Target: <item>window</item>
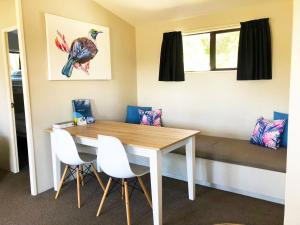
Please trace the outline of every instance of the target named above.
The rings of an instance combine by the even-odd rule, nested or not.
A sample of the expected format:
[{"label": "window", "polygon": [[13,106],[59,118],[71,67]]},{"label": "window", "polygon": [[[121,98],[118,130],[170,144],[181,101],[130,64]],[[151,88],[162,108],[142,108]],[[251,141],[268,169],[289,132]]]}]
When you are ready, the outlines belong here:
[{"label": "window", "polygon": [[20,54],[17,52],[10,52],[9,55],[10,71],[11,74],[13,74],[18,71],[20,70]]},{"label": "window", "polygon": [[191,72],[204,71],[229,70],[237,69],[238,46],[239,40],[239,29],[229,29],[231,30],[213,31],[215,32],[193,34],[189,35],[183,36],[184,60],[185,71]]}]

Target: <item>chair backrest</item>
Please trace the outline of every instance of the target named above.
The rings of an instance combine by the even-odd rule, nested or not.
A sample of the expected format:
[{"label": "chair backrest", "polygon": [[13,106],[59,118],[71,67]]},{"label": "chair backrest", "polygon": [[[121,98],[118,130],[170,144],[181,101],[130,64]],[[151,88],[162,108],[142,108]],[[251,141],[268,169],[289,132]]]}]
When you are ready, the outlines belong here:
[{"label": "chair backrest", "polygon": [[131,169],[127,155],[124,147],[120,140],[114,137],[110,136],[99,135],[98,138],[98,147],[97,162],[105,173],[112,177],[119,178],[130,178],[135,176]]},{"label": "chair backrest", "polygon": [[54,149],[54,151],[59,160],[66,164],[71,165],[79,165],[83,163],[84,163],[79,156],[79,154],[75,143],[74,140],[70,134],[70,133],[65,130],[61,129],[54,129],[52,133],[51,134],[51,139],[52,149]]}]

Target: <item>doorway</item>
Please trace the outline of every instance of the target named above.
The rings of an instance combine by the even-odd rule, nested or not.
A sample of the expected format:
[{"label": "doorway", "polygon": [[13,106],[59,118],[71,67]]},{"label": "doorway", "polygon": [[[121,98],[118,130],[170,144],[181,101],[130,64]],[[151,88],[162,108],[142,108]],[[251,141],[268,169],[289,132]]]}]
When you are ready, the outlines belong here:
[{"label": "doorway", "polygon": [[7,56],[7,60],[9,80],[10,85],[11,101],[11,108],[14,126],[13,130],[15,138],[14,139],[16,143],[14,144],[16,149],[14,150],[17,152],[16,157],[17,162],[15,162],[16,170],[17,172],[23,169],[26,169],[28,165],[28,157],[27,140],[26,127],[25,112],[23,91],[22,76],[21,60],[20,55],[20,51],[18,37],[18,29],[13,29],[5,33],[7,42],[6,48]]},{"label": "doorway", "polygon": [[23,172],[29,173],[31,195],[37,195],[37,186],[35,162],[35,154],[33,142],[32,121],[31,117],[30,98],[28,76],[27,69],[25,41],[23,27],[22,4],[22,0],[1,0],[2,19],[0,25],[1,30],[0,43],[0,49],[4,56],[0,58],[1,68],[0,69],[1,77],[6,80],[1,84],[1,96],[4,97],[2,106],[4,119],[1,120],[1,130],[3,138],[7,144],[0,147],[5,158],[1,157],[2,161],[9,161],[7,166],[3,168],[17,174],[20,170],[29,170]]}]

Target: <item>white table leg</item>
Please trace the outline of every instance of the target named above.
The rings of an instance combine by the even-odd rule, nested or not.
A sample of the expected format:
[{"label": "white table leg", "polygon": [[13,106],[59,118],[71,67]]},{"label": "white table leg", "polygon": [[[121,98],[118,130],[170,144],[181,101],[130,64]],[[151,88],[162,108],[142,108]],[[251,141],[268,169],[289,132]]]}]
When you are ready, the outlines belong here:
[{"label": "white table leg", "polygon": [[150,166],[151,186],[152,199],[153,211],[153,224],[156,225],[162,225],[162,174],[161,170],[162,158],[162,153],[159,151],[153,151],[153,155],[150,158]]},{"label": "white table leg", "polygon": [[53,180],[54,190],[57,191],[58,185],[60,181],[61,177],[61,163],[59,159],[56,156],[54,152],[55,144],[53,143],[52,134],[51,137],[51,144],[52,160],[53,177]]},{"label": "white table leg", "polygon": [[186,155],[187,173],[188,185],[189,199],[191,200],[195,200],[195,136],[191,137],[186,145]]}]

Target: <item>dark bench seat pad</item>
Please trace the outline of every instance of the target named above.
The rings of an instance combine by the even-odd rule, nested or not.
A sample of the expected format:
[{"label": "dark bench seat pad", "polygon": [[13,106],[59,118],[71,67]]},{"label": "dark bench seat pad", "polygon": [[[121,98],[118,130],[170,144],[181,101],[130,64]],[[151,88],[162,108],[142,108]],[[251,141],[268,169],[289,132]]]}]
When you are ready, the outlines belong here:
[{"label": "dark bench seat pad", "polygon": [[[274,150],[266,148],[251,144],[246,140],[241,140],[209,136],[201,135],[196,135],[196,157],[218,161],[235,164],[247,166],[269,170],[281,172],[286,172],[286,157],[287,153],[286,148],[281,148],[277,150]],[[185,150],[183,146],[182,148],[175,150],[174,154],[175,153],[181,154],[185,154]]]}]

